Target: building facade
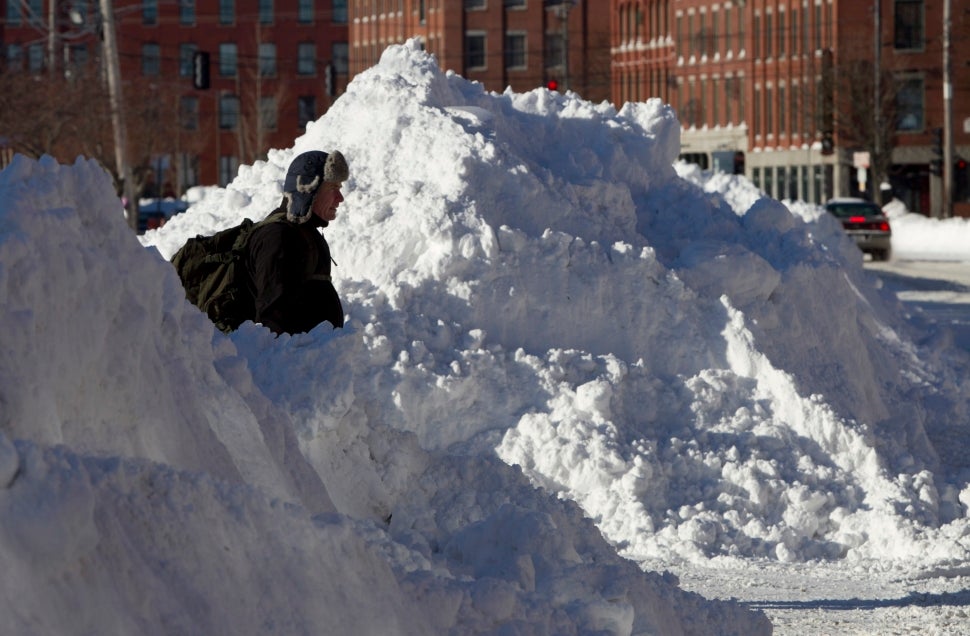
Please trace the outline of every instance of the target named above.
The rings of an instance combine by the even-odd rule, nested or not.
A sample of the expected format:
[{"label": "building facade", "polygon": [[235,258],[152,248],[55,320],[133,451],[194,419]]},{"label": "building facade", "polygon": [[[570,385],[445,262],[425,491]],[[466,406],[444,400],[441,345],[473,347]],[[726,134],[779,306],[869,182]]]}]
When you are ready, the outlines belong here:
[{"label": "building facade", "polygon": [[[774,198],[823,202],[835,196],[884,197],[883,182],[914,211],[938,216],[944,205],[943,179],[934,165],[934,140],[944,125],[943,44],[947,31],[954,42],[970,39],[970,17],[963,8],[944,25],[942,3],[923,0],[737,0],[714,2],[695,0],[612,0],[612,51],[613,101],[618,104],[657,96],[675,106],[682,123],[682,157],[706,167],[745,174]],[[955,93],[953,122],[945,134],[954,149],[952,173],[954,213],[961,214],[968,199],[965,158],[970,154],[970,68],[961,63],[952,66]]]},{"label": "building facade", "polygon": [[483,84],[487,90],[500,92],[509,87],[520,93],[542,86],[573,91],[591,101],[609,100],[610,96],[609,13],[595,3],[569,0],[350,0],[350,71],[352,75],[376,64],[382,51],[390,44],[402,43],[411,38],[419,39],[424,49],[435,55],[441,67]]},{"label": "building facade", "polygon": [[[176,3],[122,0],[114,5],[121,87],[129,137],[129,160],[140,172],[140,196],[179,195],[196,184],[227,184],[235,175],[239,165],[263,158],[268,148],[289,147],[309,122],[321,116],[349,80],[346,0],[181,0]],[[104,68],[105,52],[100,5],[90,0],[1,0],[0,59],[9,82],[14,73],[57,78],[57,82],[69,82],[85,70]],[[153,110],[141,116],[144,104],[153,104]],[[97,72],[83,76],[102,82]]]}]

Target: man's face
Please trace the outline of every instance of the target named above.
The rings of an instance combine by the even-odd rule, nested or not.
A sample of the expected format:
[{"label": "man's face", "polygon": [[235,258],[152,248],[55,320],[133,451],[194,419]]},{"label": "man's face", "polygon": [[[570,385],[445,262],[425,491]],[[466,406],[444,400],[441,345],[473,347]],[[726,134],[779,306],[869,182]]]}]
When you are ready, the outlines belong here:
[{"label": "man's face", "polygon": [[344,199],[340,191],[340,184],[330,183],[324,183],[319,189],[314,197],[312,208],[312,212],[321,219],[328,222],[335,220],[337,207]]}]

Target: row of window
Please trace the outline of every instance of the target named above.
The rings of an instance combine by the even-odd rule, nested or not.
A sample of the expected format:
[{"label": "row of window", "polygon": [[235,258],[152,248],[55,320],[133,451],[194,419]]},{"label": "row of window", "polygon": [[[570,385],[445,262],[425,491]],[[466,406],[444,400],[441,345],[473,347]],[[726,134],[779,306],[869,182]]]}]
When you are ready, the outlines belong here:
[{"label": "row of window", "polygon": [[[312,24],[317,14],[315,4],[316,0],[297,0],[297,8],[296,19],[298,24]],[[218,0],[218,23],[222,25],[232,25],[236,23],[236,0]],[[192,26],[196,24],[196,0],[179,0],[179,23],[183,26]],[[142,22],[146,25],[157,25],[159,20],[159,0],[142,0]],[[260,24],[272,24],[276,17],[275,0],[258,0],[258,20]],[[347,21],[347,0],[332,0],[331,22],[344,25]]]},{"label": "row of window", "polygon": [[[755,12],[751,19],[753,58],[758,59],[780,58],[787,55],[800,56],[827,46],[823,39],[829,37],[829,30],[822,27],[832,23],[832,5],[828,3],[801,8],[794,7],[787,11],[770,12]],[[678,13],[676,17],[676,53],[679,59],[714,58],[720,56],[736,56],[746,49],[746,21],[743,7],[726,6],[719,11]]]},{"label": "row of window", "polygon": [[[765,136],[812,135],[823,126],[817,117],[825,111],[825,92],[822,80],[818,79],[810,92],[804,85],[797,83],[755,87],[750,124],[756,138]],[[743,76],[697,80],[692,78],[679,85],[679,114],[681,122],[688,127],[732,125],[745,122]],[[925,87],[922,75],[914,74],[897,78],[895,130],[899,132],[923,132],[925,127]]]},{"label": "row of window", "polygon": [[[46,50],[45,45],[41,43],[33,43],[25,47],[19,44],[7,44],[4,48],[4,61],[6,69],[12,71],[20,71],[24,69],[25,58],[26,59],[27,67],[32,73],[39,73],[44,69]],[[86,50],[83,46],[77,50],[86,60]]]},{"label": "row of window", "polygon": [[[219,95],[218,106],[218,125],[221,130],[234,130],[238,129],[241,110],[241,103],[238,95],[230,94]],[[200,126],[199,105],[199,96],[187,95],[180,98],[180,120],[182,128],[186,130],[198,130]],[[259,126],[262,130],[275,131],[278,127],[278,98],[274,96],[260,97],[258,105]],[[312,95],[302,95],[297,98],[297,121],[300,129],[304,129],[309,122],[317,118],[316,97]]]},{"label": "row of window", "polygon": [[[832,25],[832,4],[817,2],[813,6],[791,7],[786,11],[782,5],[778,11],[755,12],[752,18],[753,50],[754,59],[768,59],[788,55],[799,56],[829,45],[823,41],[823,34],[828,37],[826,25]],[[722,7],[713,6],[710,10],[677,12],[674,38],[678,59],[697,59],[740,54],[745,48],[745,7],[726,4]],[[668,21],[668,0],[647,3],[646,11],[640,5],[626,4],[619,9],[619,42],[625,46],[637,45],[649,40],[666,39],[670,33]],[[893,47],[898,50],[921,50],[924,46],[924,0],[893,0]]]},{"label": "row of window", "polygon": [[[44,43],[34,43],[24,47],[19,44],[7,44],[3,51],[7,69],[13,71],[23,71],[25,59],[29,70],[38,74],[44,69],[46,50]],[[297,45],[296,74],[304,76],[315,76],[318,70],[317,49],[315,42],[304,42]],[[239,71],[238,46],[234,43],[223,43],[219,45],[218,74],[224,77],[235,77]],[[275,43],[259,43],[256,64],[261,77],[275,77],[278,73],[277,52]],[[156,76],[161,75],[162,49],[158,43],[145,43],[142,47],[141,63],[143,75]],[[181,43],[179,47],[179,76],[190,77],[193,72],[193,57],[199,48],[193,43]],[[344,74],[348,73],[348,47],[346,42],[336,42],[332,44],[331,61],[337,73]],[[86,44],[71,45],[68,52],[69,62],[75,66],[85,64],[89,57]]]},{"label": "row of window", "polygon": [[[487,0],[464,0],[463,6],[465,10],[483,10],[487,8]],[[504,8],[525,8],[527,3],[526,0],[502,0]],[[558,2],[554,3],[550,3],[549,0],[545,0],[545,5],[554,4],[558,4]]]},{"label": "row of window", "polygon": [[[44,0],[11,0],[6,3],[6,21],[8,26],[20,26],[26,23],[33,25],[41,25],[45,22],[44,13]],[[179,0],[179,24],[183,26],[195,26],[197,22],[197,0]],[[296,21],[301,24],[310,24],[314,22],[317,12],[315,4],[319,0],[297,0]],[[236,0],[218,0],[218,23],[222,25],[232,25],[236,23]],[[149,26],[158,24],[160,19],[159,0],[141,0],[142,23]],[[258,19],[260,24],[272,24],[276,18],[275,0],[258,0]],[[331,22],[344,25],[347,21],[347,0],[332,0]],[[86,20],[83,13],[86,8],[83,3],[76,3],[72,8],[80,19],[80,25]]]},{"label": "row of window", "polygon": [[[237,43],[227,42],[219,44],[217,66],[218,74],[223,77],[234,77],[238,75],[240,62]],[[296,75],[313,76],[317,74],[318,69],[317,46],[315,42],[303,42],[297,44]],[[278,65],[277,48],[275,43],[263,42],[258,44],[256,66],[261,77],[275,77],[278,73]],[[155,43],[145,43],[142,49],[142,70],[145,75],[160,75],[161,55],[161,46]],[[188,77],[193,74],[193,58],[198,49],[197,45],[190,43],[181,43],[179,47],[179,76]],[[331,61],[337,73],[346,74],[348,70],[348,46],[346,42],[333,42],[331,49]]]},{"label": "row of window", "polygon": [[[502,51],[504,68],[511,70],[521,70],[528,68],[528,40],[527,33],[523,31],[511,31],[505,33]],[[465,34],[464,43],[465,70],[484,70],[489,66],[488,61],[487,35],[484,31],[470,31]],[[564,52],[563,34],[555,32],[545,34],[543,56],[545,68],[555,67],[562,64]]]},{"label": "row of window", "polygon": [[833,195],[833,167],[829,165],[801,165],[799,166],[778,166],[758,167],[752,168],[752,180],[755,185],[763,190],[769,196],[779,200],[799,200],[818,203],[828,200]]}]

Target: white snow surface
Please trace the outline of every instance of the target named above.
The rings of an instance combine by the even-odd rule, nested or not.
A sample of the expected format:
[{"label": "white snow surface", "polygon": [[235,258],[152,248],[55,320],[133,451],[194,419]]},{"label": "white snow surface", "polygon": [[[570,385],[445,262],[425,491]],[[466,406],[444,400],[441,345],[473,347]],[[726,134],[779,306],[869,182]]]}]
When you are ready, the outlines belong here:
[{"label": "white snow surface", "polygon": [[[819,572],[848,580],[954,580],[967,574],[970,553],[967,354],[904,319],[898,299],[879,287],[837,222],[813,205],[770,200],[743,178],[709,174],[679,163],[679,124],[671,108],[657,100],[617,108],[547,91],[496,94],[439,68],[436,60],[411,44],[390,47],[293,146],[241,170],[229,187],[195,189],[189,210],[139,239],[126,227],[109,176],[91,159],[65,165],[18,156],[0,175],[0,628],[4,634],[768,634],[773,629],[765,612],[734,599],[755,575]],[[294,155],[312,149],[343,151],[352,169],[336,221],[326,230],[348,325],[279,338],[252,322],[226,337],[189,303],[167,259],[190,237],[263,217],[279,203],[284,172]],[[964,220],[934,221],[892,209],[895,257],[970,259],[970,229]],[[673,571],[706,594],[687,591]]]}]

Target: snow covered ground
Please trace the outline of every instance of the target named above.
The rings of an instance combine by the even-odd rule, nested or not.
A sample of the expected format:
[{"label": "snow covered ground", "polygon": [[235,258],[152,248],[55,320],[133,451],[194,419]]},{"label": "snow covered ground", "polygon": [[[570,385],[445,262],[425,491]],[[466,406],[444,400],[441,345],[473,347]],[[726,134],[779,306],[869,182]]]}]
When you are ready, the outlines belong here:
[{"label": "snow covered ground", "polygon": [[[767,200],[747,181],[678,164],[679,126],[672,110],[658,101],[614,107],[546,91],[494,94],[438,68],[436,61],[410,45],[392,47],[292,146],[241,170],[229,188],[197,190],[190,210],[137,240],[123,221],[107,175],[91,160],[65,166],[18,157],[0,175],[0,622],[0,633],[279,634],[739,634],[964,633],[967,626],[970,482],[967,352],[951,347],[942,326],[909,320],[895,294],[880,287],[836,222],[811,205]],[[349,324],[280,339],[251,322],[225,337],[188,303],[167,260],[188,237],[265,215],[280,201],[282,177],[293,155],[309,149],[341,149],[352,166],[338,218],[327,231]],[[894,213],[894,255],[970,261],[970,230],[964,220],[935,221]]]}]

